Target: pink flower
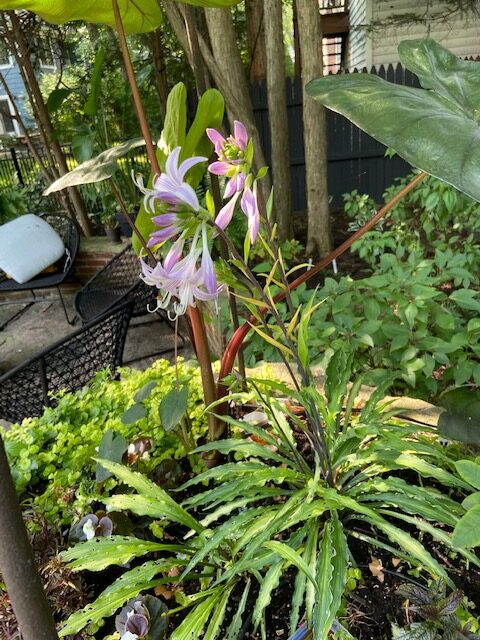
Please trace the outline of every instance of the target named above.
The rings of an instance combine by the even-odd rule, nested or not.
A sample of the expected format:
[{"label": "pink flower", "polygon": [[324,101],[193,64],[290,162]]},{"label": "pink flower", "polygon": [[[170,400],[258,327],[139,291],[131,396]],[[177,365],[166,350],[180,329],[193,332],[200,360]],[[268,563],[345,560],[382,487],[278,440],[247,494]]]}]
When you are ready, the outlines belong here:
[{"label": "pink flower", "polygon": [[243,193],[241,201],[241,208],[244,213],[247,216],[251,242],[254,243],[258,235],[260,220],[260,216],[257,199],[257,183],[254,181],[253,192],[250,188],[246,188]]},{"label": "pink flower", "polygon": [[215,220],[215,224],[223,230],[226,228],[231,221],[235,210],[236,203],[240,194],[238,191],[223,207],[219,212]]},{"label": "pink flower", "polygon": [[183,161],[179,166],[179,158],[182,147],[177,147],[171,152],[166,161],[166,165],[165,172],[155,178],[152,189],[145,188],[141,177],[134,177],[134,181],[140,190],[145,194],[144,203],[145,209],[151,213],[155,212],[154,204],[157,199],[165,203],[176,207],[181,206],[186,206],[197,212],[200,207],[195,190],[189,184],[184,181],[185,176],[189,169],[199,163],[207,160],[207,158],[201,157],[193,157]]},{"label": "pink flower", "polygon": [[245,172],[247,168],[245,160],[245,153],[249,142],[247,130],[241,122],[234,121],[234,135],[224,138],[217,130],[210,128],[207,129],[207,135],[214,145],[216,153],[218,157],[218,161],[212,163],[208,168],[211,173],[218,175],[224,175],[231,178],[227,184],[224,195],[225,198],[231,197],[234,193],[242,190],[245,182]]},{"label": "pink flower", "polygon": [[[157,308],[165,309],[171,306],[174,311],[168,310],[169,316],[172,320],[178,316],[184,314],[189,306],[195,306],[196,300],[215,300],[225,285],[218,285],[213,262],[208,247],[207,228],[203,222],[202,227],[202,248],[197,250],[200,230],[196,231],[188,255],[182,258],[183,240],[179,240],[172,246],[163,263],[159,262],[152,268],[142,260],[142,279],[149,285],[156,286],[163,295],[157,301]],[[197,266],[201,255],[201,265]]]}]

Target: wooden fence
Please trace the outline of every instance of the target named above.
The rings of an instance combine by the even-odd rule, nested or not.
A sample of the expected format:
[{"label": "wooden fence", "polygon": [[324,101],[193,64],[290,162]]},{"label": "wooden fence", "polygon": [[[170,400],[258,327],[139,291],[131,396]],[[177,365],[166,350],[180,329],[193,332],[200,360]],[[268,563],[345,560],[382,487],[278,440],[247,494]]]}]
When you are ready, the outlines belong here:
[{"label": "wooden fence", "polygon": [[[376,141],[342,116],[327,109],[326,123],[328,147],[328,184],[332,207],[337,208],[342,205],[342,194],[356,189],[362,193],[367,193],[380,203],[384,189],[394,182],[395,178],[405,176],[411,169],[410,165],[398,157],[389,158],[385,157],[385,147]],[[302,87],[300,79],[286,80],[292,183],[293,205],[295,211],[305,210],[306,206],[302,108]],[[263,83],[251,86],[251,92],[255,117],[268,162],[271,163],[271,150],[266,87]],[[370,72],[397,84],[418,87],[418,79],[399,64],[371,68]],[[18,171],[8,151],[0,156],[0,188],[5,188]],[[20,170],[27,185],[35,178],[35,162],[26,152],[22,152],[20,160]],[[100,206],[99,201],[94,199],[95,189],[88,185],[81,188],[83,196],[88,197],[90,210],[96,210]],[[139,151],[135,162],[147,170],[146,157]],[[364,68],[360,73],[368,71]]]},{"label": "wooden fence", "polygon": [[[385,146],[376,141],[342,116],[327,109],[326,114],[328,174],[328,186],[333,208],[341,207],[343,201],[342,194],[356,189],[362,193],[368,193],[379,203],[382,199],[382,192],[398,177],[405,176],[411,169],[410,165],[398,157],[385,158]],[[292,182],[293,206],[295,211],[305,210],[306,206],[305,177],[305,164],[303,140],[302,99],[302,83],[297,77],[293,80],[287,79],[286,84]],[[271,163],[271,150],[266,87],[263,82],[252,87],[252,98],[256,120],[268,162]],[[399,64],[395,66],[373,68],[368,71],[393,83],[419,87],[417,77]],[[360,72],[367,72],[366,68]]]}]

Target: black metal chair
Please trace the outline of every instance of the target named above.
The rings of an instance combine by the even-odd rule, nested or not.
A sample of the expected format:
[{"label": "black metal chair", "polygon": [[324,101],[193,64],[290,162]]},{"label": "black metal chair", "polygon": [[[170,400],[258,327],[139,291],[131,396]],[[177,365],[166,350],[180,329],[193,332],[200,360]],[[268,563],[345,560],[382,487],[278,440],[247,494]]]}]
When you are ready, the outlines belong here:
[{"label": "black metal chair", "polygon": [[45,407],[51,406],[54,402],[50,394],[65,390],[70,392],[78,390],[88,382],[96,372],[107,367],[114,369],[122,364],[124,346],[129,323],[133,308],[133,301],[126,301],[59,341],[49,346],[36,356],[0,377],[0,418],[16,423],[27,417],[41,415]]},{"label": "black metal chair", "polygon": [[46,213],[40,216],[53,227],[61,237],[65,247],[65,255],[55,264],[55,273],[42,273],[29,281],[22,284],[8,278],[0,270],[0,294],[4,292],[30,291],[32,298],[27,300],[10,300],[2,301],[0,305],[24,304],[23,308],[12,315],[0,325],[0,331],[6,327],[12,320],[20,316],[33,304],[45,300],[35,296],[35,290],[56,288],[58,293],[67,322],[72,326],[73,322],[69,318],[60,287],[73,273],[74,263],[79,247],[80,235],[77,227],[73,220],[62,214]]},{"label": "black metal chair", "polygon": [[[156,291],[153,287],[146,285],[140,277],[140,268],[139,261],[131,245],[128,245],[92,277],[76,294],[74,304],[77,313],[83,323],[90,321],[98,315],[114,307],[126,299],[134,302],[132,317],[138,317],[146,315],[152,309],[156,307]],[[174,334],[175,327],[165,312],[160,310],[156,312],[159,321],[165,321]],[[130,362],[143,358],[162,354],[173,350],[169,347],[154,352],[139,356]],[[179,332],[180,347],[184,346],[185,339]],[[136,323],[132,328],[140,326]]]}]

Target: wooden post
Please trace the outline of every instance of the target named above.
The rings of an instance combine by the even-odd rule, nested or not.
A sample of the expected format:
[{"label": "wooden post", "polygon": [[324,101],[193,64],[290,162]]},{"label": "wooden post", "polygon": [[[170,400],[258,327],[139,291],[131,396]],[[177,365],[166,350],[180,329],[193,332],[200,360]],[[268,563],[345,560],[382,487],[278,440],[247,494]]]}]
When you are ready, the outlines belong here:
[{"label": "wooden post", "polygon": [[6,585],[8,596],[13,608],[23,640],[58,640],[55,624],[53,619],[34,559],[33,552],[22,517],[10,471],[2,439],[0,438],[0,573]]}]

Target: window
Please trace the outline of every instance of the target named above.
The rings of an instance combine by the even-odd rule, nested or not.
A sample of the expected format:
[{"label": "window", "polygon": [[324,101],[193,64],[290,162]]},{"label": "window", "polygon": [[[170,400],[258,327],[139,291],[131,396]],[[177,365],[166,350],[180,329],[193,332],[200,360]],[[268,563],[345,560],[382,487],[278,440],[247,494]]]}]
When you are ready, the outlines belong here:
[{"label": "window", "polygon": [[55,58],[51,41],[46,38],[37,38],[35,45],[35,57],[41,68],[55,68]]},{"label": "window", "polygon": [[17,132],[16,124],[11,112],[10,107],[10,103],[8,98],[0,98],[0,134],[6,134],[15,135]]},{"label": "window", "polygon": [[323,57],[324,75],[328,75],[330,73],[337,73],[342,69],[345,45],[345,38],[343,34],[341,35],[324,36],[322,40]]}]

